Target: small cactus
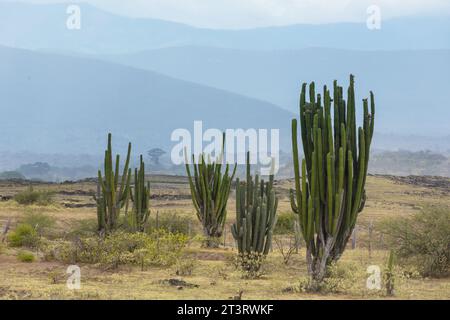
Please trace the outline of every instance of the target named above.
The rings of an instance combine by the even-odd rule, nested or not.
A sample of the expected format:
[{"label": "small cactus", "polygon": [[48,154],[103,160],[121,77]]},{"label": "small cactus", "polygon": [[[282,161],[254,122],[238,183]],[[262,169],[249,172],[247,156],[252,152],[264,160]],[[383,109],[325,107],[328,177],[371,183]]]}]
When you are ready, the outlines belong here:
[{"label": "small cactus", "polygon": [[394,271],[395,255],[393,251],[394,250],[391,250],[389,256],[387,266],[386,266],[384,278],[385,282],[386,292],[387,296],[394,296],[395,294],[395,276]]},{"label": "small cactus", "polygon": [[131,199],[133,203],[133,213],[131,217],[131,225],[134,231],[144,232],[147,225],[147,222],[150,215],[150,182],[145,182],[145,165],[143,160],[143,156],[141,154],[140,159],[140,166],[139,171],[136,167],[135,172],[135,176],[134,187],[131,193]]}]

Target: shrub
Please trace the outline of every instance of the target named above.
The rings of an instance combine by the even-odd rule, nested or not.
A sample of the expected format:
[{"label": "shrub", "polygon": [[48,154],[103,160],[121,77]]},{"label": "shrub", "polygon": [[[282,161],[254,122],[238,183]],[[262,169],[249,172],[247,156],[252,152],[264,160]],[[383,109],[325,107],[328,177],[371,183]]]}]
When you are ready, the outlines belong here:
[{"label": "shrub", "polygon": [[195,260],[191,258],[182,258],[177,261],[176,265],[176,275],[181,276],[188,276],[192,275],[193,271],[196,266],[196,260]]},{"label": "shrub", "polygon": [[14,200],[18,203],[22,205],[27,205],[36,204],[44,206],[51,204],[53,202],[53,198],[54,192],[48,191],[35,191],[31,185],[27,190],[20,192],[14,196]]},{"label": "shrub", "polygon": [[283,258],[283,264],[288,265],[291,259],[292,255],[296,252],[295,239],[292,242],[292,237],[289,237],[289,240],[287,248],[284,243],[284,239],[279,236],[273,238],[273,242]]},{"label": "shrub", "polygon": [[14,231],[11,232],[8,236],[8,242],[10,246],[15,247],[26,247],[35,248],[39,246],[39,242],[40,238],[34,227],[29,224],[19,224]]},{"label": "shrub", "polygon": [[43,261],[50,261],[55,260],[60,261],[66,263],[76,263],[77,259],[76,254],[76,247],[74,243],[66,240],[58,239],[59,240],[46,241],[42,244],[40,248],[43,254]]},{"label": "shrub", "polygon": [[187,235],[194,234],[193,230],[189,230],[195,225],[190,217],[182,216],[177,215],[177,213],[172,213],[168,212],[166,213],[159,213],[157,217],[155,215],[151,215],[148,221],[148,225],[150,226],[150,231],[158,230],[163,230],[170,233]]},{"label": "shrub", "polygon": [[171,233],[163,230],[159,230],[151,235],[152,242],[148,249],[148,253],[147,258],[149,264],[164,266],[165,264],[166,266],[173,265],[179,259],[182,254],[183,249],[187,246],[188,239],[185,235],[178,233]]},{"label": "shrub", "polygon": [[133,233],[117,232],[110,235],[103,239],[98,237],[78,238],[74,241],[57,241],[49,242],[43,250],[45,259],[49,261],[53,259],[68,263],[84,263],[97,264],[106,269],[114,269],[122,265],[138,265],[142,268],[152,265],[161,266],[170,266],[176,263],[182,255],[182,251],[186,245],[188,238],[183,235],[170,233],[163,231],[158,231],[150,235],[143,233]]},{"label": "shrub", "polygon": [[70,232],[68,236],[71,237],[90,237],[95,236],[98,232],[98,223],[97,219],[83,219],[85,220],[81,220],[74,222],[75,225]]},{"label": "shrub", "polygon": [[450,208],[428,207],[419,212],[409,217],[401,217],[383,222],[380,227],[387,236],[388,243],[394,250],[400,262],[415,265],[423,276],[439,277],[448,275],[450,270]]},{"label": "shrub", "polygon": [[340,293],[349,291],[355,284],[355,279],[359,277],[359,269],[357,264],[351,263],[344,263],[334,263],[330,265],[327,269],[327,275],[325,279],[322,284],[321,291],[329,293]]},{"label": "shrub", "polygon": [[235,257],[234,263],[236,268],[240,268],[242,272],[245,279],[255,279],[259,278],[264,274],[264,270],[262,267],[266,257],[262,254],[254,252],[239,254]]},{"label": "shrub", "polygon": [[296,217],[293,213],[282,213],[278,215],[277,222],[274,229],[274,234],[290,234],[294,233],[294,225]]},{"label": "shrub", "polygon": [[22,262],[30,263],[35,261],[35,257],[33,253],[25,251],[20,251],[17,256],[18,260]]},{"label": "shrub", "polygon": [[33,211],[26,213],[23,219],[22,218],[22,223],[25,224],[31,225],[36,231],[41,236],[47,233],[55,224],[55,220],[54,218],[42,213],[36,212],[31,212]]},{"label": "shrub", "polygon": [[331,264],[327,268],[326,276],[323,281],[319,283],[312,281],[310,277],[302,277],[297,286],[288,287],[283,290],[286,292],[310,292],[333,293],[346,293],[353,289],[361,279],[362,282],[366,275],[357,264],[340,262]]}]

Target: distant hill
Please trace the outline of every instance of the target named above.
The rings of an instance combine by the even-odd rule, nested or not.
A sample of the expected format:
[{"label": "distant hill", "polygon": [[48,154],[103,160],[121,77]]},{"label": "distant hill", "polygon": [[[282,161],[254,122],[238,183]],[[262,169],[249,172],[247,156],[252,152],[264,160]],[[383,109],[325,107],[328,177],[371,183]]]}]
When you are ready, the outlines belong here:
[{"label": "distant hill", "polygon": [[437,153],[426,151],[413,152],[405,150],[401,150],[399,151],[387,151],[373,154],[370,159],[369,172],[377,174],[408,175],[420,175],[439,176],[450,177],[450,158]]},{"label": "distant hill", "polygon": [[241,49],[260,50],[298,49],[308,47],[329,47],[351,49],[378,49],[382,50],[405,49],[450,49],[450,17],[417,17],[401,18],[383,21],[381,30],[372,31],[367,28],[366,23],[338,23],[319,25],[302,24],[282,27],[273,27],[239,30],[217,30],[196,28],[182,24],[152,19],[136,19],[115,15],[85,4],[80,4],[82,16],[82,30],[73,31],[66,29],[66,10],[68,4],[34,5],[17,2],[0,2],[0,44],[31,49],[47,49],[91,53],[120,53],[168,47],[192,45]]},{"label": "distant hill", "polygon": [[290,120],[295,115],[272,104],[225,91],[176,79],[156,73],[94,60],[33,52],[24,50],[0,47],[0,150],[18,151],[23,150],[30,152],[83,154],[102,153],[104,147],[107,132],[112,131],[117,148],[124,149],[128,141],[134,142],[134,152],[144,152],[152,147],[168,148],[175,144],[170,141],[171,130],[179,128],[193,129],[193,120],[203,120],[205,129],[210,128],[224,129],[229,128],[274,128],[281,129],[281,142],[285,149],[290,147]]},{"label": "distant hill", "polygon": [[180,47],[155,50],[132,54],[99,56],[100,58],[128,65],[159,72],[178,78],[212,86],[270,102],[283,107],[293,112],[298,113],[299,88],[302,82],[316,81],[319,90],[323,84],[331,85],[334,78],[347,87],[349,73],[355,74],[358,100],[368,96],[370,90],[374,91],[377,104],[377,131],[387,133],[425,135],[449,135],[450,102],[450,50],[367,51],[315,48],[296,50],[256,51],[198,47]]}]

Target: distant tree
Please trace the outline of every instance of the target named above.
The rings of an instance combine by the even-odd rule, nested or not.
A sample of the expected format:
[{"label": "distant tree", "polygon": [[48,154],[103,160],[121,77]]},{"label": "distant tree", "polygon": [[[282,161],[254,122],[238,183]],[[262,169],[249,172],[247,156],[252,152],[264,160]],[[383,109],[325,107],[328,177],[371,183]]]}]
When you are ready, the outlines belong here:
[{"label": "distant tree", "polygon": [[25,180],[26,178],[24,175],[17,171],[5,171],[0,173],[0,180]]},{"label": "distant tree", "polygon": [[154,148],[150,150],[149,149],[148,153],[147,153],[151,160],[155,165],[159,165],[159,158],[163,155],[167,153],[163,150],[159,148]]}]

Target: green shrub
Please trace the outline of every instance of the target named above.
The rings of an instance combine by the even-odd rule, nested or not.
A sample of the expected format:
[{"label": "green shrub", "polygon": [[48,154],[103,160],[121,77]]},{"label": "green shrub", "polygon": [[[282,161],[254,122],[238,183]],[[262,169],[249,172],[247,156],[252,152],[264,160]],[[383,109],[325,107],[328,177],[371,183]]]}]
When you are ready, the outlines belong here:
[{"label": "green shrub", "polygon": [[179,233],[172,233],[162,230],[158,230],[151,235],[152,241],[148,244],[150,244],[147,249],[147,263],[150,265],[169,266],[175,264],[182,254],[183,250],[186,246],[188,242],[188,238],[186,235]]},{"label": "green shrub", "polygon": [[30,211],[31,212],[26,213],[22,221],[23,224],[27,224],[33,226],[33,227],[40,236],[47,234],[50,230],[52,228],[55,226],[55,220],[54,218],[42,213]]},{"label": "green shrub", "polygon": [[264,263],[266,260],[266,256],[259,253],[252,252],[250,253],[245,253],[236,255],[234,263],[235,267],[241,270],[244,279],[255,279],[259,278],[264,275],[265,270],[266,269],[262,268]]},{"label": "green shrub", "polygon": [[38,234],[34,227],[29,224],[19,224],[14,231],[11,232],[8,236],[8,242],[10,246],[15,247],[24,247],[35,248],[39,246],[40,239]]},{"label": "green shrub", "polygon": [[321,291],[329,293],[337,293],[348,292],[355,284],[357,278],[360,277],[360,271],[361,271],[355,263],[334,263],[328,267],[327,271],[327,275],[324,281],[323,280]]},{"label": "green shrub", "polygon": [[409,217],[401,217],[385,221],[380,225],[380,229],[386,234],[388,243],[394,250],[401,263],[415,265],[423,276],[439,277],[446,276],[450,273],[450,208],[428,207],[419,212]]},{"label": "green shrub", "polygon": [[293,234],[294,232],[294,225],[296,217],[293,213],[282,213],[278,215],[278,216],[276,225],[274,229],[274,234]]},{"label": "green shrub", "polygon": [[35,257],[33,253],[25,251],[20,251],[17,256],[18,260],[22,262],[30,263],[35,261]]},{"label": "green shrub", "polygon": [[41,242],[40,250],[42,251],[43,255],[42,259],[45,261],[51,261],[55,260],[71,264],[77,262],[77,257],[76,252],[77,252],[75,243],[70,241],[61,239],[51,240]]},{"label": "green shrub", "polygon": [[49,260],[55,259],[67,263],[82,263],[97,264],[106,269],[114,269],[122,265],[137,265],[142,267],[154,265],[157,266],[170,266],[176,263],[180,258],[188,240],[186,236],[179,234],[174,234],[159,230],[150,235],[143,233],[133,233],[117,232],[110,235],[103,239],[98,237],[77,238],[75,241],[54,241],[47,243],[43,249],[44,255],[44,259]]},{"label": "green shrub", "polygon": [[149,217],[148,224],[150,227],[148,231],[152,232],[157,229],[176,234],[191,235],[195,232],[191,229],[196,225],[191,218],[184,216],[180,216],[176,213],[164,212],[159,214],[156,218],[156,214]]},{"label": "green shrub", "polygon": [[363,282],[366,276],[365,272],[355,263],[346,263],[341,262],[337,263],[334,263],[328,266],[326,276],[320,284],[311,281],[310,277],[302,277],[297,286],[289,287],[283,290],[287,292],[310,292],[333,293],[346,293],[355,288],[359,282]]},{"label": "green shrub", "polygon": [[90,237],[95,236],[98,232],[98,222],[96,218],[94,219],[87,219],[81,220],[74,222],[74,227],[73,227],[68,235],[70,237]]},{"label": "green shrub", "polygon": [[14,196],[14,200],[18,203],[22,205],[28,205],[35,204],[39,205],[44,206],[51,204],[53,201],[54,192],[48,191],[35,191],[31,185],[27,190],[20,192]]}]

